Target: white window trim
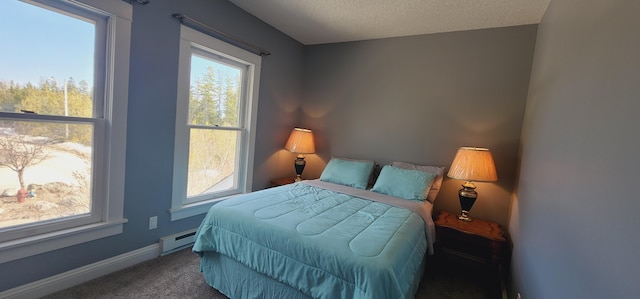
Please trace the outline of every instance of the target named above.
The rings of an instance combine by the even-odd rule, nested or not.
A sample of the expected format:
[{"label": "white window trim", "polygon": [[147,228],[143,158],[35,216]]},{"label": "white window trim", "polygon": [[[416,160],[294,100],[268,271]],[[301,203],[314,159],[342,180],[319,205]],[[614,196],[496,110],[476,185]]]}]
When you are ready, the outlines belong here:
[{"label": "white window trim", "polygon": [[188,147],[183,145],[188,144],[188,136],[185,132],[188,115],[188,101],[183,100],[189,98],[191,49],[193,44],[207,48],[221,56],[234,60],[240,59],[249,66],[246,90],[248,101],[245,105],[244,117],[246,126],[242,128],[246,131],[246,148],[241,159],[241,171],[247,175],[239,180],[239,192],[244,193],[250,192],[252,184],[255,143],[255,132],[257,117],[260,72],[261,68],[261,57],[252,53],[185,26],[181,25],[180,37],[179,64],[176,111],[176,133],[175,137],[173,187],[172,202],[170,213],[172,221],[206,213],[211,206],[215,203],[233,196],[224,196],[187,204],[185,204],[186,196],[186,177],[188,158]]},{"label": "white window trim", "polygon": [[[128,221],[123,217],[124,203],[124,186],[126,143],[126,131],[129,73],[129,63],[131,32],[132,12],[131,5],[121,1],[81,0],[67,0],[66,2],[92,9],[110,17],[108,32],[108,42],[107,74],[105,85],[105,104],[104,119],[108,122],[107,131],[104,135],[109,140],[103,140],[109,145],[105,152],[105,177],[101,178],[105,187],[105,199],[103,203],[102,215],[97,215],[103,219],[99,222],[34,236],[0,243],[0,263],[14,260],[110,236],[122,233],[124,224]],[[37,3],[39,1],[24,1]]]}]

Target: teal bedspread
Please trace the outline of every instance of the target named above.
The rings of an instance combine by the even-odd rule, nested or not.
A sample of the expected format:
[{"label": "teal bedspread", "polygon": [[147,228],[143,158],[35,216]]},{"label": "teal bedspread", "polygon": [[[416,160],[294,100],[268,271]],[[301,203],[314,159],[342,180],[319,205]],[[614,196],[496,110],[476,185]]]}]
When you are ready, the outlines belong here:
[{"label": "teal bedspread", "polygon": [[259,191],[235,197],[216,204],[210,210],[198,230],[193,251],[200,253],[210,251],[217,252],[233,259],[260,273],[264,274],[315,298],[412,298],[415,294],[409,294],[416,275],[421,275],[420,266],[428,247],[426,223],[419,214],[403,208],[326,189],[319,184],[297,183]]}]

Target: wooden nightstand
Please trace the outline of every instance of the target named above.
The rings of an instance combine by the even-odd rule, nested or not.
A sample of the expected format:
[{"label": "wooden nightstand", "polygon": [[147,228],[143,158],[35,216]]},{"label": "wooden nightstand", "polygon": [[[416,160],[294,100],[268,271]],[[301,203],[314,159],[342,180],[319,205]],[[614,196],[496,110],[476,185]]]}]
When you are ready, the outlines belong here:
[{"label": "wooden nightstand", "polygon": [[287,177],[275,179],[271,180],[271,184],[270,187],[274,187],[281,186],[289,184],[294,183],[296,176],[290,176],[292,177]]},{"label": "wooden nightstand", "polygon": [[489,221],[474,219],[470,222],[463,221],[459,220],[455,214],[444,211],[440,211],[435,222],[436,226],[436,246],[437,250],[474,260],[500,266],[507,259],[507,243],[504,231],[499,224]]},{"label": "wooden nightstand", "polygon": [[[491,277],[496,277],[497,291],[501,293],[490,297],[503,298],[507,298],[505,269],[508,269],[509,253],[505,232],[499,224],[489,221],[474,219],[470,222],[463,221],[458,219],[456,214],[444,211],[440,211],[435,221],[436,227],[436,243],[435,247],[437,256],[442,256],[443,253],[452,258],[458,257],[457,262],[467,261],[471,261],[476,265],[487,265],[488,272],[482,272]],[[465,271],[466,268],[461,268],[460,271]],[[472,265],[467,264],[468,268]]]}]

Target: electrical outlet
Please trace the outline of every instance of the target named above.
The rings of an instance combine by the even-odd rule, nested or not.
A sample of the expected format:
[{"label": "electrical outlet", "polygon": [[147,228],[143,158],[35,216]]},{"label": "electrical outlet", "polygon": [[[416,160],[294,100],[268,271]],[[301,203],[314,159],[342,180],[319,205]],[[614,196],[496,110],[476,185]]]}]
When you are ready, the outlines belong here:
[{"label": "electrical outlet", "polygon": [[149,218],[149,230],[152,230],[157,228],[157,216],[154,216]]}]

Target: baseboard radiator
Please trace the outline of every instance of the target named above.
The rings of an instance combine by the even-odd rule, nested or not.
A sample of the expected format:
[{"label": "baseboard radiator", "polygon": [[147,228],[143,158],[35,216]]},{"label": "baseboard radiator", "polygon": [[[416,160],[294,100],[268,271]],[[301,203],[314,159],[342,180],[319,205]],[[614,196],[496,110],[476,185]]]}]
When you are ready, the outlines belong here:
[{"label": "baseboard radiator", "polygon": [[188,247],[192,245],[195,241],[196,228],[185,231],[171,235],[160,238],[161,256],[163,256]]}]

